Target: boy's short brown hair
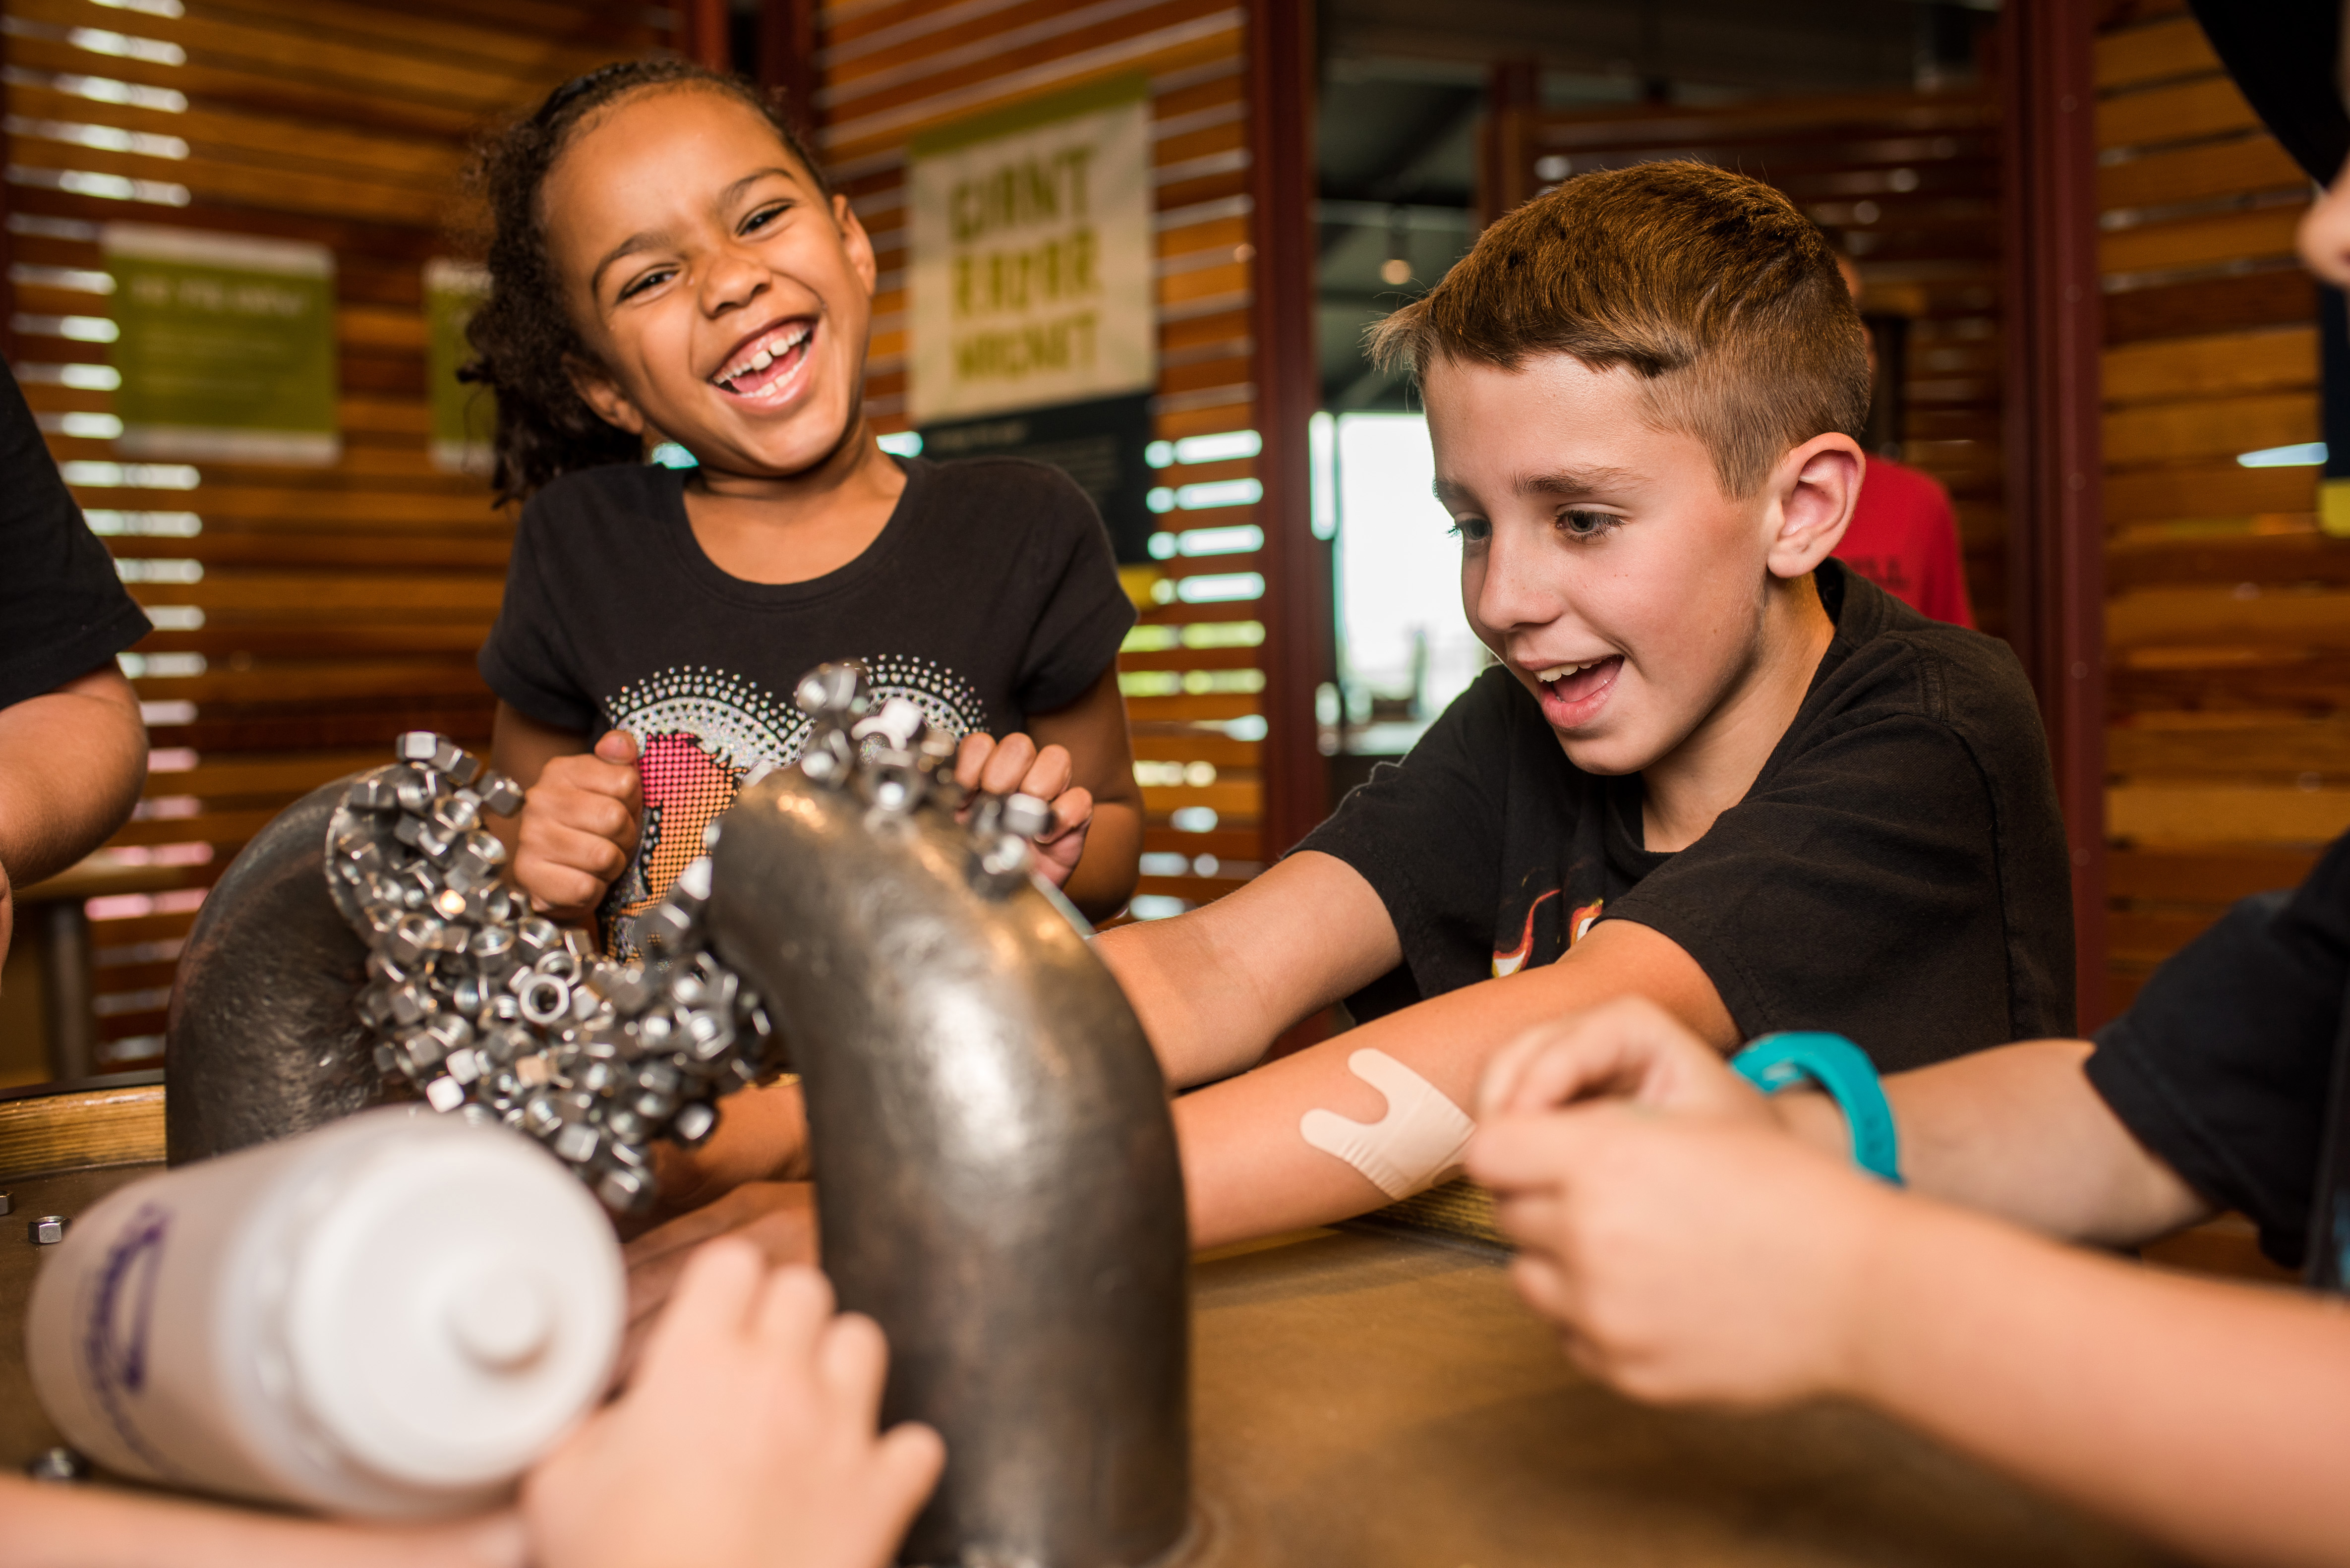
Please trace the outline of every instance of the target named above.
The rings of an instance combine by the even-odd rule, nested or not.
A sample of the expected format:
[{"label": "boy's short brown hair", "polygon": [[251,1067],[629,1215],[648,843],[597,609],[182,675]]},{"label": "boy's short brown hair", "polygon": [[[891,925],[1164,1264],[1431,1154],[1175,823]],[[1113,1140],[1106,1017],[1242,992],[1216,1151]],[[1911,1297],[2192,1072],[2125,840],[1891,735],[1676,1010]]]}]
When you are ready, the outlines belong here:
[{"label": "boy's short brown hair", "polygon": [[1597,370],[1625,365],[1641,375],[1653,421],[1695,436],[1709,447],[1724,493],[1749,495],[1787,450],[1826,431],[1857,436],[1867,416],[1871,390],[1862,326],[1822,234],[1783,194],[1754,179],[1697,162],[1666,161],[1578,175],[1498,220],[1434,289],[1371,328],[1370,349],[1381,367],[1422,372],[1436,356],[1515,369],[1529,354],[1565,353]]}]

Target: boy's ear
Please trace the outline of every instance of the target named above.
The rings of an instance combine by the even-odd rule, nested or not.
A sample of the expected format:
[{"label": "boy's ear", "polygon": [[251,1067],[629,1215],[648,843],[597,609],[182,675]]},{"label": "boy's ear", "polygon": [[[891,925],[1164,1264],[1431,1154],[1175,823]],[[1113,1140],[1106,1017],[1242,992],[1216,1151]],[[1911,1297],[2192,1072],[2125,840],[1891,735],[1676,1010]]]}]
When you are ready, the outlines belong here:
[{"label": "boy's ear", "polygon": [[837,194],[832,199],[835,221],[852,266],[861,279],[869,297],[875,290],[878,280],[878,266],[869,237],[854,212],[847,196]]},{"label": "boy's ear", "polygon": [[1851,519],[1865,472],[1866,458],[1856,442],[1842,433],[1826,433],[1790,450],[1774,471],[1773,533],[1767,556],[1768,569],[1781,579],[1794,580],[1814,570],[1838,545]]},{"label": "boy's ear", "polygon": [[630,434],[641,437],[647,429],[647,421],[642,412],[600,368],[576,356],[565,356],[565,369],[574,389],[596,414],[606,422]]}]

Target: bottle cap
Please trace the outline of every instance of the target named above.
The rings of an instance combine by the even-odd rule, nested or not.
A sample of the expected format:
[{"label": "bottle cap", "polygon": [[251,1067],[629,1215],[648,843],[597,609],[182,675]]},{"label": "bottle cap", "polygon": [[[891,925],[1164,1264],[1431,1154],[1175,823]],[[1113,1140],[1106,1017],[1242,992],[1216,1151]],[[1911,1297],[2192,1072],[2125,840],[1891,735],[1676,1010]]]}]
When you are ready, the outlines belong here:
[{"label": "bottle cap", "polygon": [[371,1114],[386,1133],[363,1157],[343,1162],[310,1199],[285,1300],[284,1341],[296,1398],[333,1448],[390,1482],[435,1490],[499,1484],[522,1471],[602,1394],[622,1326],[625,1286],[620,1257],[608,1220],[581,1183],[532,1141],[508,1130],[394,1111]]}]

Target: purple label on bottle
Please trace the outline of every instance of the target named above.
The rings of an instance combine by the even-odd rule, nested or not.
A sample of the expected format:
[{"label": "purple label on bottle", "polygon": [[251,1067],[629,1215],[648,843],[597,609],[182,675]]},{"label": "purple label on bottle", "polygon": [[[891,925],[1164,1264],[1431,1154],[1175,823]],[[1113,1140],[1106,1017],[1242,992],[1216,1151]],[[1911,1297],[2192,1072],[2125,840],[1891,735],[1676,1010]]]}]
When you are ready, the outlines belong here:
[{"label": "purple label on bottle", "polygon": [[116,1236],[87,1291],[80,1350],[87,1383],[118,1436],[130,1450],[160,1473],[172,1474],[174,1469],[146,1442],[136,1423],[139,1403],[148,1383],[150,1338],[163,1249],[172,1218],[169,1210],[150,1202],[137,1210]]}]

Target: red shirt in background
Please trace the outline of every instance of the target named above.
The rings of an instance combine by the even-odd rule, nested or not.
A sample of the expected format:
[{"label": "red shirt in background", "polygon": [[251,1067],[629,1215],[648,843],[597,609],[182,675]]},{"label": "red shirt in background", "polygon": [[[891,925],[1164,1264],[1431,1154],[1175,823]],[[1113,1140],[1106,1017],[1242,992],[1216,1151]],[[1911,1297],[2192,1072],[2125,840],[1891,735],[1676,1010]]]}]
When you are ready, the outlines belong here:
[{"label": "red shirt in background", "polygon": [[1849,526],[1833,554],[1880,587],[1929,618],[1974,628],[1952,505],[1946,489],[1929,475],[1890,459],[1871,455],[1867,460],[1863,485]]}]

